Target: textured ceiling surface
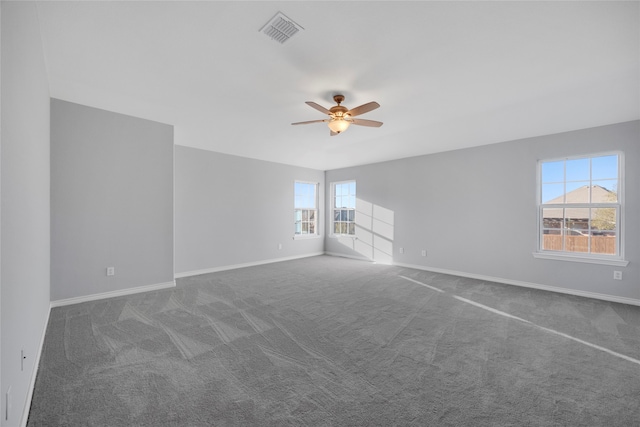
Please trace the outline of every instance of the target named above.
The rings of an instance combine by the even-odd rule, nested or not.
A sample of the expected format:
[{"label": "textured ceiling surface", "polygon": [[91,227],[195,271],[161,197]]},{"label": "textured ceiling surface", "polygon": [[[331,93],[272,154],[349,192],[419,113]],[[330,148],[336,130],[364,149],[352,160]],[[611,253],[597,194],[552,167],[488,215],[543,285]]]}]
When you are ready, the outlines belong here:
[{"label": "textured ceiling surface", "polygon": [[[37,7],[52,97],[175,125],[175,144],[323,170],[419,155],[640,119],[640,2],[403,2],[399,1],[223,2],[64,2],[48,1],[37,3]],[[381,107],[360,117],[385,122],[381,128],[351,126],[345,133],[331,137],[325,123],[291,127],[292,122],[325,118],[303,102],[312,101],[329,108],[334,94],[346,95],[343,105],[351,108],[370,101],[380,102]],[[258,31],[279,11],[304,28],[282,45]]]}]

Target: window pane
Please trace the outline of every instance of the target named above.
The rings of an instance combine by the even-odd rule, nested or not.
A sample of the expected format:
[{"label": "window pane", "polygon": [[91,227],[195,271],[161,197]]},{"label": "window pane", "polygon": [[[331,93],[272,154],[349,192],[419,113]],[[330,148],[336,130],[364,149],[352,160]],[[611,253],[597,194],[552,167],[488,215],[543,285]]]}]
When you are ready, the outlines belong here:
[{"label": "window pane", "polygon": [[349,226],[348,230],[348,234],[353,235],[355,234],[355,224],[353,223],[349,223],[348,226]]},{"label": "window pane", "polygon": [[565,214],[566,228],[584,229],[588,229],[589,215],[589,208],[565,208]]},{"label": "window pane", "polygon": [[546,228],[560,229],[562,227],[564,216],[564,209],[560,208],[543,208],[543,227]]},{"label": "window pane", "polygon": [[349,210],[348,212],[348,216],[347,220],[353,222],[354,220],[355,214],[355,210]]},{"label": "window pane", "polygon": [[309,223],[309,233],[311,234],[315,234],[315,223]]},{"label": "window pane", "polygon": [[317,211],[313,210],[309,212],[309,220],[314,221],[315,221],[316,212]]},{"label": "window pane", "polygon": [[592,159],[592,180],[609,179],[613,179],[618,177],[618,155],[612,155],[610,156],[606,156],[596,157]]},{"label": "window pane", "polygon": [[600,254],[615,255],[617,246],[617,236],[614,230],[609,233],[611,234],[601,235],[591,235],[591,253]]},{"label": "window pane", "polygon": [[296,223],[295,226],[295,232],[296,234],[300,234],[301,232],[301,223]]},{"label": "window pane", "polygon": [[305,222],[303,222],[302,225],[302,234],[308,234],[308,226],[309,224]]},{"label": "window pane", "polygon": [[590,191],[589,181],[581,181],[579,182],[568,182],[566,185],[565,203],[589,203]]},{"label": "window pane", "polygon": [[582,159],[566,160],[566,181],[586,181],[590,180],[590,159],[586,158],[587,159]]},{"label": "window pane", "polygon": [[564,161],[558,161],[554,162],[546,162],[542,163],[542,183],[559,182],[564,182]]},{"label": "window pane", "polygon": [[589,251],[589,235],[564,235],[564,250],[570,252],[580,252],[585,253]]},{"label": "window pane", "polygon": [[336,234],[340,234],[340,224],[339,222],[335,222],[334,225],[334,233]]},{"label": "window pane", "polygon": [[302,211],[298,209],[299,210],[295,210],[295,221],[301,221],[302,219]]},{"label": "window pane", "polygon": [[542,245],[542,249],[547,250],[558,251],[562,251],[562,241],[563,237],[561,233],[561,228],[556,230],[545,230],[543,236]]},{"label": "window pane", "polygon": [[564,184],[562,183],[559,184],[556,183],[552,184],[542,184],[542,203],[564,203]]},{"label": "window pane", "polygon": [[592,203],[613,203],[617,202],[617,180],[602,180],[598,181],[594,181],[591,191],[592,191]]},{"label": "window pane", "polygon": [[348,190],[350,195],[355,195],[356,193],[356,183],[354,182],[352,182],[348,184],[349,188]]},{"label": "window pane", "polygon": [[340,221],[340,210],[334,210],[334,221]]},{"label": "window pane", "polygon": [[308,210],[303,210],[302,213],[302,219],[303,221],[307,221],[308,219]]},{"label": "window pane", "polygon": [[593,230],[593,234],[599,234],[603,235],[614,234],[615,236],[616,224],[616,208],[596,208],[592,210],[592,220],[591,225]]}]

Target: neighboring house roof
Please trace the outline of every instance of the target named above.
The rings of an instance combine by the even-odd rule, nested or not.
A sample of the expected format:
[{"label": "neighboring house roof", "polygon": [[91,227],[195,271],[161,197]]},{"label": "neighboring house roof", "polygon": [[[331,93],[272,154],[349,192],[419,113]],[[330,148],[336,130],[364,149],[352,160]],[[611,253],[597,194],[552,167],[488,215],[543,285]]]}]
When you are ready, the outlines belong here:
[{"label": "neighboring house roof", "polygon": [[[598,185],[590,186],[586,185],[546,202],[545,204],[582,203],[587,203],[589,200],[589,191],[591,191],[591,203],[604,203],[611,202],[616,200],[616,193]],[[585,217],[583,208],[567,208],[565,217],[569,218],[584,219]],[[563,218],[562,208],[552,208],[550,209],[545,209],[544,214],[545,218]],[[591,219],[595,219],[595,212],[591,212]],[[566,196],[566,201],[563,197]]]}]

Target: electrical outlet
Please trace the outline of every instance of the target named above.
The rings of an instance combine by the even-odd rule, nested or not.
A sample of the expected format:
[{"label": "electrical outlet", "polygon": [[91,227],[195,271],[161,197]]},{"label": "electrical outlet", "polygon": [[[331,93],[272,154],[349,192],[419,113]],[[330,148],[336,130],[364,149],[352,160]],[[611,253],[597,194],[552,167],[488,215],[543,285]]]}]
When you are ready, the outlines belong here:
[{"label": "electrical outlet", "polygon": [[106,271],[106,275],[109,276],[114,276],[115,274],[115,267],[107,267]]},{"label": "electrical outlet", "polygon": [[424,248],[421,252],[421,256],[425,257],[427,256],[427,252]]},{"label": "electrical outlet", "polygon": [[399,253],[402,254],[404,254],[404,248],[402,247],[399,248]]},{"label": "electrical outlet", "polygon": [[613,278],[616,280],[622,280],[622,271],[614,271]]}]

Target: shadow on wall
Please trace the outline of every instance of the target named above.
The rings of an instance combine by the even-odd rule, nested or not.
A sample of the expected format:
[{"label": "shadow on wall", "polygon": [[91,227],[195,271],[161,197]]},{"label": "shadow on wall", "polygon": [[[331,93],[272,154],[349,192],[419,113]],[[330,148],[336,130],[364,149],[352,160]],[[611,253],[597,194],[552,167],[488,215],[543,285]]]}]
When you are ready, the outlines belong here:
[{"label": "shadow on wall", "polygon": [[355,237],[347,236],[341,236],[337,239],[341,244],[351,249],[364,257],[373,261],[385,264],[392,264],[393,258],[394,215],[393,211],[358,198],[356,204],[355,227]]}]

